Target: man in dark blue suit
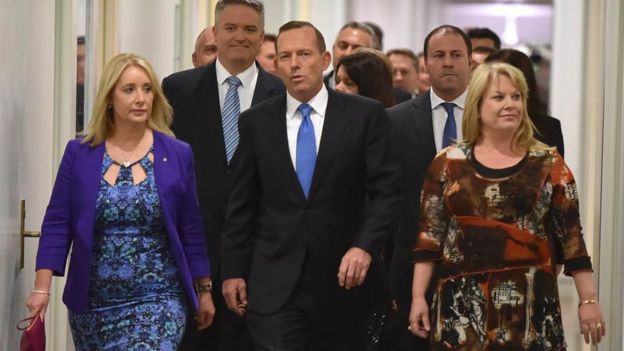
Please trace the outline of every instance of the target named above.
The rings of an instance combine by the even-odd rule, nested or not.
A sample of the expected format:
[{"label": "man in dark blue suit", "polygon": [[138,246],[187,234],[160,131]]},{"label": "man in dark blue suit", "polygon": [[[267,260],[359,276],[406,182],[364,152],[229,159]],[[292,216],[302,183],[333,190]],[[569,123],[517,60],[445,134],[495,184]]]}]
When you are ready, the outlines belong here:
[{"label": "man in dark blue suit", "polygon": [[294,21],[281,26],[277,41],[277,70],[287,89],[287,94],[270,99],[243,113],[240,120],[240,144],[237,154],[239,163],[236,169],[228,216],[222,239],[223,248],[222,257],[223,292],[229,308],[239,314],[245,314],[256,350],[290,351],[321,350],[362,351],[379,344],[378,333],[383,325],[381,315],[387,312],[390,303],[385,268],[381,261],[381,252],[387,237],[393,232],[400,207],[399,167],[394,158],[389,120],[379,101],[358,96],[339,93],[325,87],[322,73],[331,61],[321,34],[311,23]]},{"label": "man in dark blue suit", "polygon": [[251,342],[243,319],[228,310],[223,300],[220,287],[221,266],[220,251],[221,233],[232,183],[233,171],[238,161],[234,155],[238,142],[238,114],[251,106],[276,95],[283,93],[284,89],[282,82],[276,77],[266,72],[255,62],[264,34],[264,9],[261,2],[254,0],[221,0],[216,4],[214,35],[218,48],[217,59],[205,66],[172,74],[163,80],[163,89],[174,110],[174,122],[172,128],[177,137],[189,143],[193,148],[198,187],[198,195],[203,217],[210,262],[213,272],[214,289],[213,298],[218,312],[213,326],[205,331],[197,332],[194,325],[189,325],[180,350],[252,350]]},{"label": "man in dark blue suit", "polygon": [[412,253],[419,230],[420,206],[420,196],[425,175],[431,162],[437,153],[449,143],[462,139],[461,125],[471,66],[471,41],[462,30],[454,26],[444,25],[431,31],[425,39],[424,47],[425,63],[431,79],[431,89],[411,100],[392,107],[388,111],[394,132],[393,136],[402,164],[402,186],[404,198],[402,213],[398,232],[396,236],[390,272],[390,284],[399,312],[393,316],[388,324],[384,341],[384,349],[390,351],[427,350],[427,340],[411,335],[421,331],[408,331],[409,322],[408,318],[411,306],[413,268]]}]

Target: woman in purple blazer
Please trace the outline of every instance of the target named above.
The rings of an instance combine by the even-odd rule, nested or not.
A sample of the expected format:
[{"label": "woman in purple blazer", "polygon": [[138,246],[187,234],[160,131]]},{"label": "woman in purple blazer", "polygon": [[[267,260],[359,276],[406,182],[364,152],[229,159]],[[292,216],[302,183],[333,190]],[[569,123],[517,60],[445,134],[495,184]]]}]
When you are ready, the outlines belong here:
[{"label": "woman in purple blazer", "polygon": [[170,129],[172,113],[149,63],[142,57],[132,54],[120,54],[111,60],[103,71],[90,125],[84,137],[69,142],[65,151],[42,226],[42,233],[37,256],[35,285],[26,302],[31,314],[43,318],[49,302],[49,291],[52,275],[64,275],[67,256],[72,245],[71,258],[63,299],[69,310],[70,327],[77,350],[108,349],[149,349],[176,350],[186,323],[187,309],[194,309],[199,327],[204,328],[211,324],[215,311],[210,292],[211,288],[210,271],[203,234],[203,225],[197,200],[192,153],[189,145],[175,139]]}]

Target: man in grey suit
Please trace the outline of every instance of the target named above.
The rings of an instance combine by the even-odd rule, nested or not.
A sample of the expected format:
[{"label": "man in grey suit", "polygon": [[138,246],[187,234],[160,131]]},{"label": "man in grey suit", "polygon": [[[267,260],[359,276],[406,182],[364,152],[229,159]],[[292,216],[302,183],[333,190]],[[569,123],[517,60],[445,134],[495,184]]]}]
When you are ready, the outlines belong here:
[{"label": "man in grey suit", "polygon": [[447,24],[432,30],[425,39],[424,48],[426,67],[430,75],[432,87],[429,91],[411,100],[388,109],[394,133],[394,137],[402,165],[402,182],[404,198],[402,213],[398,232],[396,237],[390,272],[390,285],[397,304],[398,313],[393,316],[387,326],[384,350],[419,350],[426,349],[427,342],[410,334],[408,330],[411,301],[413,266],[411,255],[419,229],[420,196],[423,181],[429,166],[437,152],[456,140],[461,140],[461,123],[469,78],[471,61],[471,41],[461,29]]},{"label": "man in grey suit", "polygon": [[256,0],[219,0],[215,10],[215,25],[212,29],[218,49],[217,59],[204,66],[172,74],[163,80],[163,89],[174,111],[174,121],[172,128],[178,138],[190,144],[194,153],[198,195],[204,223],[207,246],[214,284],[213,299],[218,312],[212,327],[200,332],[195,331],[194,321],[190,318],[180,350],[252,350],[251,340],[246,330],[244,319],[229,311],[225,305],[220,289],[221,267],[220,253],[221,233],[232,183],[233,171],[238,162],[234,154],[238,141],[238,114],[251,106],[284,92],[284,86],[280,79],[266,72],[255,63],[264,35],[264,9],[262,3]]}]

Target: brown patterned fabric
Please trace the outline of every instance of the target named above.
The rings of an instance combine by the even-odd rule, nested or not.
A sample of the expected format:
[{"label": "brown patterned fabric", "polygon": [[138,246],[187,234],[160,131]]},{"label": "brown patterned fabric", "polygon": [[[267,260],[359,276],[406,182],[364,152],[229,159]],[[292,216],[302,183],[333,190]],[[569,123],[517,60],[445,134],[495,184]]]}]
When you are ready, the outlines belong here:
[{"label": "brown patterned fabric", "polygon": [[583,239],[579,218],[578,197],[573,176],[557,151],[530,151],[518,165],[510,168],[505,176],[501,176],[501,170],[489,170],[474,160],[471,145],[461,145],[447,148],[440,152],[431,165],[423,186],[421,209],[421,227],[414,253],[415,261],[437,261],[438,277],[430,313],[432,325],[430,339],[432,350],[562,350],[565,346],[558,295],[555,263],[564,263],[566,275],[578,270],[592,270]]}]

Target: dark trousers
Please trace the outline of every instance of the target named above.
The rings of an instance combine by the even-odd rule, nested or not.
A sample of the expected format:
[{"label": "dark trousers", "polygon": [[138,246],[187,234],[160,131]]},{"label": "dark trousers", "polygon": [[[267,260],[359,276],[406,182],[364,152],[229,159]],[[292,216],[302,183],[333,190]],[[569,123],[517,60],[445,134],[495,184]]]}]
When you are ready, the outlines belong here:
[{"label": "dark trousers", "polygon": [[[382,301],[373,301],[367,300],[369,295],[359,287],[348,291],[338,287],[336,274],[329,277],[318,277],[307,260],[299,281],[287,302],[277,312],[267,315],[256,313],[252,310],[248,311],[247,322],[256,351],[364,351],[376,349],[380,343],[373,341],[369,333],[371,326],[372,315],[376,312],[374,306],[388,306]],[[330,280],[335,287],[328,293],[324,293],[323,289],[319,289],[320,281]]]},{"label": "dark trousers", "polygon": [[247,329],[244,318],[240,317],[229,310],[226,305],[221,290],[220,281],[217,277],[214,282],[212,295],[216,310],[215,318],[212,325],[208,328],[200,331],[197,330],[197,325],[192,314],[188,316],[186,330],[180,346],[178,350],[183,351],[252,351],[254,350],[250,335]]}]

